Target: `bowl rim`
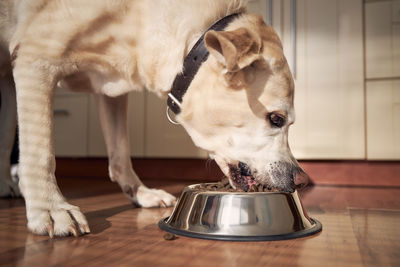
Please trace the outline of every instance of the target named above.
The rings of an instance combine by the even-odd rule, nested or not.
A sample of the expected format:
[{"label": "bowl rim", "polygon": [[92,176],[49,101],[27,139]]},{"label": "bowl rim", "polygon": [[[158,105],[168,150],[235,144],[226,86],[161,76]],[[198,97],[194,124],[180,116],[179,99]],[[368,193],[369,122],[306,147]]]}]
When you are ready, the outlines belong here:
[{"label": "bowl rim", "polygon": [[272,241],[285,240],[299,238],[308,236],[313,235],[322,231],[322,224],[318,220],[311,218],[309,219],[313,222],[313,226],[311,228],[289,233],[284,234],[270,235],[248,236],[236,235],[224,235],[206,234],[202,234],[190,231],[185,230],[177,229],[167,224],[168,217],[160,220],[158,223],[159,228],[164,231],[175,234],[187,237],[194,238],[210,240],[227,241],[239,241],[243,242],[258,241]]}]

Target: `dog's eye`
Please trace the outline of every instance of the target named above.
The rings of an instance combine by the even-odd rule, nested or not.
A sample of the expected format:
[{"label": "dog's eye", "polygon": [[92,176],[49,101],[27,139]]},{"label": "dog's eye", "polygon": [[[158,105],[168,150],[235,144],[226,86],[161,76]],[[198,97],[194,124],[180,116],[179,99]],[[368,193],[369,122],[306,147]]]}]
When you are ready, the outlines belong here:
[{"label": "dog's eye", "polygon": [[267,114],[267,117],[272,126],[279,128],[283,127],[284,126],[286,121],[284,116],[280,114],[272,112],[272,113]]}]

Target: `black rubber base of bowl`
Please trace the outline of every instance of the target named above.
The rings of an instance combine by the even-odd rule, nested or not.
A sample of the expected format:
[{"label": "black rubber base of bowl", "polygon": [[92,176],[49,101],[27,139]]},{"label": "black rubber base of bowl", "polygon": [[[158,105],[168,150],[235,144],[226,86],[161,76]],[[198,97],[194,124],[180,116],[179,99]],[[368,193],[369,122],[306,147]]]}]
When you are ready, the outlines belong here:
[{"label": "black rubber base of bowl", "polygon": [[286,234],[278,235],[253,236],[221,235],[203,234],[195,233],[183,230],[176,229],[167,224],[168,216],[167,218],[160,220],[158,224],[159,228],[165,231],[175,234],[188,237],[195,238],[205,239],[210,240],[233,241],[271,241],[284,240],[298,238],[312,235],[317,233],[322,230],[322,224],[317,220],[311,218],[314,225],[311,229],[303,230]]}]

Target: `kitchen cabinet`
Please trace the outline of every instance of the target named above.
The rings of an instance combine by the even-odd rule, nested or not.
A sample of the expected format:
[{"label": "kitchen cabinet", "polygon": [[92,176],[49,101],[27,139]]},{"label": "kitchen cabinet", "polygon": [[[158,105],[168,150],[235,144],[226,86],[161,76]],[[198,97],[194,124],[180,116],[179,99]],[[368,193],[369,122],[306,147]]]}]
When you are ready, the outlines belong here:
[{"label": "kitchen cabinet", "polygon": [[269,20],[271,16],[270,10],[271,8],[272,0],[262,0],[264,1],[256,0],[250,0],[247,5],[247,9],[249,13],[256,13],[260,14],[267,23],[271,24]]},{"label": "kitchen cabinet", "polygon": [[88,102],[88,96],[85,94],[74,94],[61,90],[57,90],[54,100],[54,132],[55,154],[58,156],[65,156],[70,157],[83,156],[87,156],[87,145],[88,123],[88,114],[87,110]]},{"label": "kitchen cabinet", "polygon": [[366,120],[367,158],[373,160],[400,160],[400,0],[395,1],[367,1],[365,4],[365,29],[366,81]]},{"label": "kitchen cabinet", "polygon": [[182,126],[173,124],[169,122],[166,116],[166,99],[162,99],[150,92],[146,92],[146,96],[145,121],[146,121],[145,130],[146,135],[144,139],[145,145],[145,157],[174,157],[197,158],[205,158],[208,156],[207,152],[195,146],[190,137]]},{"label": "kitchen cabinet", "polygon": [[366,86],[367,92],[367,151],[368,159],[375,160],[387,160],[400,159],[400,80],[385,80],[381,81],[369,81]]},{"label": "kitchen cabinet", "polygon": [[[144,157],[144,134],[145,118],[144,114],[145,100],[144,92],[129,92],[128,119],[128,130],[130,137],[131,155],[135,157]],[[89,114],[88,129],[88,141],[87,154],[91,157],[103,157],[107,155],[103,134],[101,128],[96,105],[95,97],[90,94],[88,110]]]},{"label": "kitchen cabinet", "polygon": [[400,0],[395,1],[369,1],[365,3],[365,44],[366,66],[366,79],[387,78],[400,78]]},{"label": "kitchen cabinet", "polygon": [[295,99],[296,121],[289,131],[289,140],[294,156],[300,159],[363,159],[365,155],[364,126],[364,88],[363,65],[362,0],[299,0],[295,1],[285,0],[283,1],[272,1],[272,25],[281,37],[286,57],[295,78]]},{"label": "kitchen cabinet", "polygon": [[[145,91],[143,92],[131,92],[129,95],[128,118],[128,125],[131,147],[131,156],[136,157],[174,157],[197,158],[206,158],[208,155],[205,151],[195,146],[186,131],[181,126],[171,124],[166,117],[166,101],[149,92]],[[56,155],[62,157],[107,157],[106,148],[99,120],[94,96],[90,94],[74,93],[57,88],[54,107],[55,141]]]},{"label": "kitchen cabinet", "polygon": [[[65,157],[103,157],[107,156],[105,144],[100,125],[94,96],[90,94],[69,92],[58,87],[55,94],[54,113],[54,118],[55,148],[56,156]],[[137,157],[144,157],[144,127],[145,123],[144,108],[145,104],[143,92],[133,92],[129,94],[128,121],[129,133],[131,141],[131,155]]]},{"label": "kitchen cabinet", "polygon": [[366,76],[367,140],[367,158],[373,160],[400,160],[400,0],[395,1],[367,1],[365,4],[365,56]]}]

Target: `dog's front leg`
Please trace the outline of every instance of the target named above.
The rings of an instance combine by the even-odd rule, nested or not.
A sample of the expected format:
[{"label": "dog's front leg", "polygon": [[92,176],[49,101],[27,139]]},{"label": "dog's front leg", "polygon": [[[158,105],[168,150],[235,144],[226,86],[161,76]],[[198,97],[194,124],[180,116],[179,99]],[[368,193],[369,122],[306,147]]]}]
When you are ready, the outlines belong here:
[{"label": "dog's front leg", "polygon": [[130,152],[130,145],[127,126],[127,114],[128,96],[124,95],[113,98],[102,95],[96,95],[96,99],[102,128],[109,158],[109,174],[112,181],[117,181],[123,192],[130,198],[133,203],[143,207],[155,207],[170,206],[175,203],[175,197],[162,190],[150,189],[143,185],[132,167]]},{"label": "dog's front leg", "polygon": [[55,160],[53,142],[53,93],[57,75],[54,71],[55,68],[37,60],[27,60],[23,53],[17,60],[14,70],[14,78],[16,86],[20,149],[20,189],[25,199],[28,223],[28,227],[33,233],[61,236],[72,234],[76,236],[80,233],[86,233],[90,231],[86,220],[79,208],[66,202],[58,187],[54,173],[55,169]]},{"label": "dog's front leg", "polygon": [[11,74],[3,76],[0,76],[0,93],[1,97],[0,120],[0,197],[16,197],[20,196],[18,185],[11,179],[10,164],[10,158],[16,127],[16,99],[15,90]]}]

